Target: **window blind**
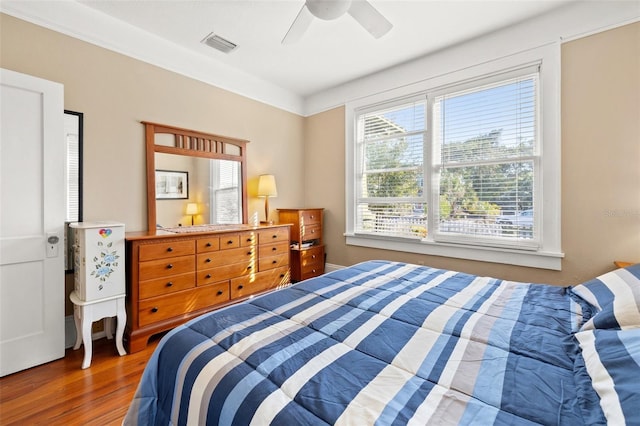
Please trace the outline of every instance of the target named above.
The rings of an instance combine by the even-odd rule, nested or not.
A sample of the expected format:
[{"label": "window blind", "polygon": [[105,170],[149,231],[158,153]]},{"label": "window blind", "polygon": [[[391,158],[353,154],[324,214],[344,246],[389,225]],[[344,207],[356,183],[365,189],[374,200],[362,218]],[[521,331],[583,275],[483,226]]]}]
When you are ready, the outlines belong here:
[{"label": "window blind", "polygon": [[212,195],[210,198],[214,204],[211,210],[211,223],[228,224],[242,223],[242,208],[241,191],[238,190],[240,179],[240,163],[235,161],[221,160],[212,161],[211,182]]},{"label": "window blind", "polygon": [[477,87],[439,95],[433,100],[434,146],[438,155],[434,159],[434,169],[438,178],[438,192],[440,203],[434,230],[440,238],[450,236],[499,239],[505,241],[525,240],[535,243],[537,208],[534,195],[535,176],[538,171],[537,140],[537,110],[538,76],[536,72]]},{"label": "window blind", "polygon": [[72,133],[66,133],[67,162],[66,179],[67,197],[66,222],[74,222],[79,220],[80,202],[80,187],[79,183],[80,175],[80,147],[78,134]]},{"label": "window blind", "polygon": [[357,177],[356,232],[406,237],[421,237],[426,235],[426,206],[424,190],[424,150],[426,126],[426,97],[418,96],[360,112],[356,120],[357,165],[359,172]]}]

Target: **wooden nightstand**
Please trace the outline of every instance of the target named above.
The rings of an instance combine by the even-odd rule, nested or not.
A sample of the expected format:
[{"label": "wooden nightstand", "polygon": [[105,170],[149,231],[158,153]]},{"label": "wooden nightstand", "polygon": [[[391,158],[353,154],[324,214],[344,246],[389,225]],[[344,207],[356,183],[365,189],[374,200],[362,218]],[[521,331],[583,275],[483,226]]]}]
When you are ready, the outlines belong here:
[{"label": "wooden nightstand", "polygon": [[324,259],[323,230],[323,208],[314,208],[312,209],[278,209],[280,224],[292,224],[291,231],[291,241],[292,245],[290,261],[291,263],[291,278],[293,282],[300,281],[323,274],[325,261]]}]

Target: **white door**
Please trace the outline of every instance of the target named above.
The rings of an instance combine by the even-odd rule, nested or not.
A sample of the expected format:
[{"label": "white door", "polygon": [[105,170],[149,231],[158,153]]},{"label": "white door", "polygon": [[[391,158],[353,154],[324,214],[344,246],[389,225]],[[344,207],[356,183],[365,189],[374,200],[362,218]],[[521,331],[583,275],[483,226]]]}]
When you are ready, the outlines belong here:
[{"label": "white door", "polygon": [[64,245],[63,234],[65,214],[65,190],[64,183],[65,163],[63,85],[4,69],[0,69],[0,334],[0,377],[56,359],[64,357]]}]

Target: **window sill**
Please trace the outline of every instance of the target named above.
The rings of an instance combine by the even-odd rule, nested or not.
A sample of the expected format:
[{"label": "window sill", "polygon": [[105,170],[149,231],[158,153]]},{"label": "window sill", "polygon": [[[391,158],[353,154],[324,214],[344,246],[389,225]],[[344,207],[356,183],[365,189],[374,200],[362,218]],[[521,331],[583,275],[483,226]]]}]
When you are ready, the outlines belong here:
[{"label": "window sill", "polygon": [[346,244],[349,245],[422,254],[504,264],[555,270],[561,270],[564,253],[560,252],[536,251],[531,251],[503,248],[486,247],[438,242],[416,239],[393,238],[370,235],[347,233],[346,238]]}]

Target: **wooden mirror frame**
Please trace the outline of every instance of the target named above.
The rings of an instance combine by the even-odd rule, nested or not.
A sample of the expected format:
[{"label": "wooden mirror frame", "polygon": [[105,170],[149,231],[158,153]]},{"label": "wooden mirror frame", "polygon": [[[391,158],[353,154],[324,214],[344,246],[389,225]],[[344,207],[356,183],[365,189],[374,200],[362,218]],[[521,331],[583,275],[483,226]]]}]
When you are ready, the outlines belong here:
[{"label": "wooden mirror frame", "polygon": [[[242,219],[244,224],[248,223],[247,198],[246,145],[249,141],[212,134],[155,123],[143,121],[145,128],[147,176],[147,201],[148,231],[155,231],[157,214],[156,205],[155,153],[162,153],[204,158],[236,161],[240,163],[241,169],[242,191]],[[155,134],[173,134],[174,146],[160,145],[155,143]],[[228,153],[227,145],[231,145],[237,148],[239,154]]]}]

